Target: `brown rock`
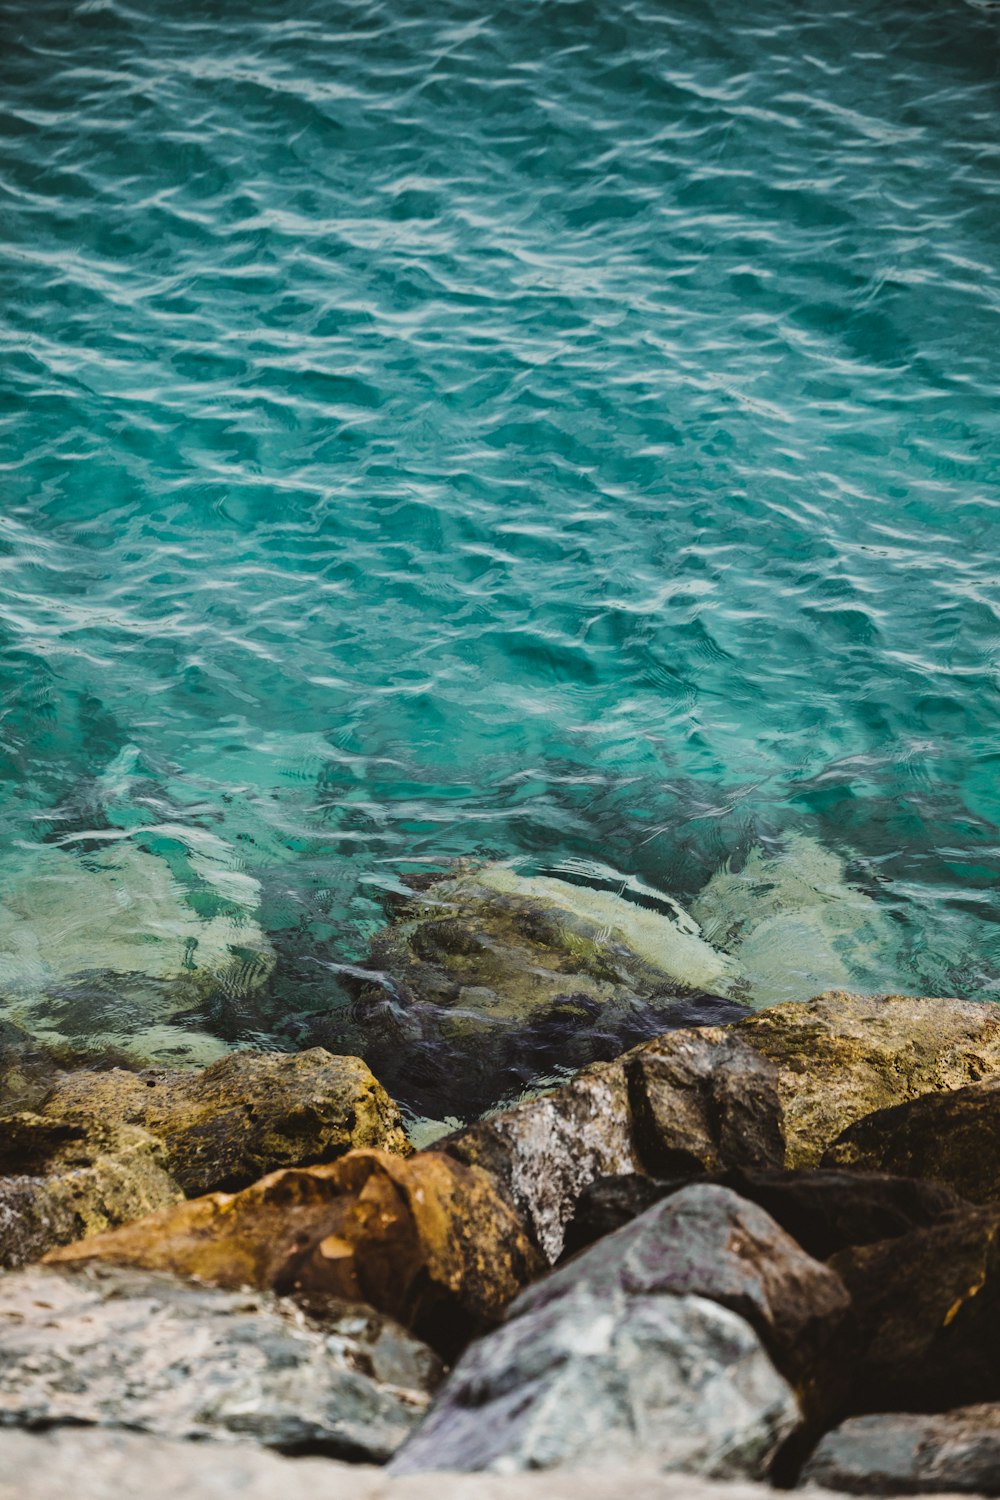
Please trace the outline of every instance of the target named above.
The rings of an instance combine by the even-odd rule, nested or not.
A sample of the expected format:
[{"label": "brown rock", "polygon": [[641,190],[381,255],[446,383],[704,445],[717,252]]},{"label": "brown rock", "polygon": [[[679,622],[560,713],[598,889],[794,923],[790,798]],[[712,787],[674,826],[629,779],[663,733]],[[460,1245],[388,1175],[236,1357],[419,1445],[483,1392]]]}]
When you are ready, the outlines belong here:
[{"label": "brown rock", "polygon": [[828,1165],[868,1168],[946,1184],[972,1202],[985,1203],[1000,1200],[1000,1080],[992,1080],[946,1093],[931,1093],[870,1115],[850,1126],[827,1151],[825,1161]]},{"label": "brown rock", "polygon": [[363,1301],[396,1318],[448,1357],[478,1332],[498,1322],[514,1294],[543,1267],[521,1225],[486,1173],[435,1151],[405,1159],[381,1151],[357,1151],[330,1165],[277,1172],[236,1194],[211,1194],[110,1233],[53,1253],[53,1262],[95,1259],[175,1272],[221,1286],[248,1285],[294,1295],[309,1305],[330,1297]]},{"label": "brown rock", "polygon": [[852,1297],[859,1338],[859,1356],[852,1375],[851,1402],[853,1411],[900,1409],[941,1409],[957,1404],[1000,1399],[1000,1210],[992,1207],[970,1210],[898,1238],[845,1250],[832,1257],[828,1264],[840,1274]]},{"label": "brown rock", "polygon": [[177,1202],[183,1195],[175,1179],[167,1172],[162,1145],[147,1132],[132,1126],[59,1122],[23,1112],[0,1121],[0,1227],[0,1266],[10,1268],[25,1265],[53,1248],[120,1225]]},{"label": "brown rock", "polygon": [[352,1149],[373,1147],[404,1154],[410,1150],[398,1109],[361,1059],[333,1055],[318,1047],[295,1055],[237,1051],[200,1070],[173,1069],[81,1071],[64,1074],[43,1100],[39,1111],[53,1120],[102,1122],[141,1126],[163,1140],[168,1167],[189,1196],[216,1189],[233,1191],[280,1167],[330,1161]]},{"label": "brown rock", "polygon": [[815,1166],[840,1133],[861,1117],[930,1092],[952,1090],[1000,1074],[1000,1006],[959,1000],[892,996],[869,997],[832,991],[809,1001],[775,1006],[737,1023],[730,1032],[777,1066],[776,1088],[783,1105],[788,1167]]},{"label": "brown rock", "polygon": [[690,1176],[739,1166],[752,1167],[782,1166],[785,1152],[782,1107],[777,1088],[778,1070],[735,1031],[708,1027],[670,1033],[638,1048],[625,1059],[634,1126],[634,1146],[645,1170],[666,1178]]},{"label": "brown rock", "polygon": [[455,1159],[487,1170],[551,1264],[562,1252],[565,1229],[582,1189],[604,1175],[634,1171],[638,1165],[632,1143],[630,1110],[624,1068],[620,1062],[593,1066],[562,1087],[478,1123],[438,1143],[440,1148]]}]

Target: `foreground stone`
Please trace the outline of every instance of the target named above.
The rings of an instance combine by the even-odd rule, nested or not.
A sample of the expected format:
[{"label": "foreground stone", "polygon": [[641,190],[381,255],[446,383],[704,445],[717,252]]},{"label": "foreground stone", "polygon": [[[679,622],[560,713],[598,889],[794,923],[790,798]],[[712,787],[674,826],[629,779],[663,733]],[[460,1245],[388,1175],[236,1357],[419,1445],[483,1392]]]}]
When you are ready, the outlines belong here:
[{"label": "foreground stone", "polygon": [[325,1458],[287,1457],[248,1443],[190,1443],[117,1430],[62,1427],[40,1434],[0,1428],[0,1500],[111,1500],[141,1496],[146,1500],[271,1500],[287,1494],[297,1500],[621,1500],[622,1495],[641,1494],[644,1500],[774,1500],[774,1491],[760,1484],[714,1482],[688,1475],[660,1474],[647,1467],[619,1467],[595,1474],[582,1471],[531,1473],[509,1475],[433,1473],[392,1478],[382,1469]]},{"label": "foreground stone", "polygon": [[377,1148],[407,1154],[410,1149],[397,1107],[361,1059],[333,1055],[318,1047],[294,1055],[240,1051],[231,1053],[203,1070],[73,1071],[62,1076],[37,1108],[49,1119],[73,1122],[99,1120],[107,1123],[140,1126],[163,1140],[168,1169],[189,1196],[218,1189],[233,1191],[276,1169],[330,1161],[355,1148]]},{"label": "foreground stone", "polygon": [[1000,1405],[976,1405],[936,1414],[890,1413],[853,1418],[824,1436],[802,1471],[801,1485],[819,1485],[856,1494],[892,1495],[949,1492],[995,1496],[1000,1494]]},{"label": "foreground stone", "polygon": [[785,1166],[815,1167],[838,1136],[861,1117],[931,1092],[953,1090],[1000,1074],[1000,1006],[949,999],[854,995],[831,991],[810,1001],[778,1005],[739,1022],[732,1033],[776,1066],[776,1088],[783,1107],[786,1148]]},{"label": "foreground stone", "polygon": [[421,1417],[441,1370],[430,1351],[368,1310],[346,1306],[331,1314],[323,1331],[312,1328],[295,1308],[266,1294],[232,1293],[153,1274],[103,1266],[67,1274],[37,1268],[0,1277],[0,1423],[36,1428],[73,1424],[99,1424],[139,1429],[170,1437],[227,1439],[240,1436],[286,1450],[319,1448],[339,1456],[381,1462],[391,1454]]},{"label": "foreground stone", "polygon": [[0,1267],[18,1267],[40,1258],[49,1249],[114,1227],[176,1203],[183,1196],[178,1184],[167,1169],[162,1143],[140,1128],[90,1121],[85,1124],[62,1122],[25,1112],[0,1120],[0,1199]]},{"label": "foreground stone", "polygon": [[887,1171],[946,1184],[968,1199],[981,1204],[1000,1200],[1000,1080],[993,1080],[944,1093],[932,1093],[871,1115],[847,1128],[828,1150],[825,1160],[830,1164]]},{"label": "foreground stone", "polygon": [[602,1467],[636,1457],[661,1468],[717,1475],[764,1475],[781,1443],[801,1424],[801,1411],[791,1388],[766,1355],[763,1338],[812,1399],[813,1370],[823,1366],[847,1311],[847,1297],[839,1277],[801,1251],[763,1212],[720,1187],[689,1187],[527,1290],[513,1303],[507,1324],[466,1351],[422,1426],[394,1462],[394,1473],[441,1467],[502,1472],[569,1465]]},{"label": "foreground stone", "polygon": [[217,1286],[269,1288],[311,1304],[330,1296],[361,1300],[394,1317],[451,1358],[474,1335],[497,1322],[518,1290],[542,1270],[542,1260],[487,1173],[431,1151],[405,1159],[383,1152],[359,1150],[329,1165],[276,1172],[236,1194],[209,1194],[111,1232],[53,1252],[48,1260],[61,1263],[97,1260],[192,1276]]},{"label": "foreground stone", "polygon": [[956,1404],[1000,1400],[1000,1211],[996,1207],[969,1210],[898,1238],[841,1251],[830,1260],[851,1294],[860,1341],[851,1378],[851,1406],[854,1412],[906,1409],[945,1410]]}]

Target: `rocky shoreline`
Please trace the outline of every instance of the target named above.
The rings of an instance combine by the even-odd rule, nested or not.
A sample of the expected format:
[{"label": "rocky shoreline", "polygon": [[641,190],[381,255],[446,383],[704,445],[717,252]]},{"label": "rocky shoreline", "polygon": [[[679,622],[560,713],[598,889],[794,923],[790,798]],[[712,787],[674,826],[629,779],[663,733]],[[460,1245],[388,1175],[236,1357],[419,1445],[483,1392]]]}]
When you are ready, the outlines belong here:
[{"label": "rocky shoreline", "polygon": [[[713,1483],[871,1494],[1000,1492],[1000,1008],[957,1000],[830,993],[753,1012],[663,977],[685,945],[647,925],[631,957],[621,934],[600,947],[597,917],[614,907],[578,905],[563,923],[519,890],[484,912],[437,901],[424,927],[409,914],[379,940],[378,962],[395,965],[395,1042],[416,1015],[418,1038],[448,1038],[435,1066],[476,1055],[472,1094],[509,1083],[526,1030],[537,1038],[537,1014],[608,1005],[613,1021],[597,1039],[604,1055],[558,1085],[476,1118],[415,1151],[401,1109],[363,1061],[315,1047],[296,1054],[236,1051],[201,1069],[109,1065],[58,1054],[8,1025],[0,1038],[0,1461],[25,1496],[79,1452],[96,1496],[142,1483],[147,1499],[183,1494],[258,1494],[285,1482],[375,1497],[421,1495],[420,1476],[450,1470],[455,1495],[528,1496],[539,1468],[575,1494],[619,1494],[628,1483],[707,1496]],[[639,1016],[672,1026],[608,1057]],[[385,1007],[362,972],[361,1009]],[[398,1052],[398,1075],[424,1055],[414,1046]]]}]

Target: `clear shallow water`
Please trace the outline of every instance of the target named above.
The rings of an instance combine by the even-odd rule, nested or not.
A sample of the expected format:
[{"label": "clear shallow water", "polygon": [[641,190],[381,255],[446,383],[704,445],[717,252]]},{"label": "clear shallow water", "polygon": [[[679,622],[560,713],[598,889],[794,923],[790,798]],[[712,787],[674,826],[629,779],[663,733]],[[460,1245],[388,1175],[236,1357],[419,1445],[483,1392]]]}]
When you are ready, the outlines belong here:
[{"label": "clear shallow water", "polygon": [[[295,1040],[295,1014],[341,1003],[333,964],[359,959],[399,873],[465,856],[520,857],[527,872],[595,859],[689,903],[716,870],[801,835],[836,853],[887,919],[864,982],[979,997],[1000,990],[1000,580],[1000,329],[1000,12],[984,3],[890,4],[514,3],[494,15],[468,3],[320,3],[11,5],[0,3],[0,336],[3,362],[0,659],[0,884],[42,958],[71,928],[99,945],[135,872],[124,858],[107,890],[107,860],[126,850],[153,860],[197,921],[228,921],[278,946],[279,1012],[242,1018],[233,1034]],[[74,923],[57,903],[35,920],[30,881],[57,858]]]}]

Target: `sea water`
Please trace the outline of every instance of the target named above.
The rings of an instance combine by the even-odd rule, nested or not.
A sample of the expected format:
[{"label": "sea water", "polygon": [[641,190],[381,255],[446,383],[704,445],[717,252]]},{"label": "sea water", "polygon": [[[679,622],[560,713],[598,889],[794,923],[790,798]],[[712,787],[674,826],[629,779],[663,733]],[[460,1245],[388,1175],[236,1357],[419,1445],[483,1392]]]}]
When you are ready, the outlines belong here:
[{"label": "sea water", "polygon": [[[760,998],[786,998],[811,980],[983,998],[1000,994],[1000,486],[1000,11],[988,1],[517,0],[490,8],[464,0],[177,0],[0,2],[0,777],[0,988],[10,998],[99,968],[163,977],[213,967],[236,990],[269,989],[267,1014],[243,1010],[224,1040],[295,1045],[297,1019],[342,1005],[338,974],[359,960],[405,874],[482,859],[535,879],[671,897],[704,943],[741,951]],[[98,986],[76,1032],[133,1027]],[[818,943],[825,957],[804,977],[794,952]]]}]

